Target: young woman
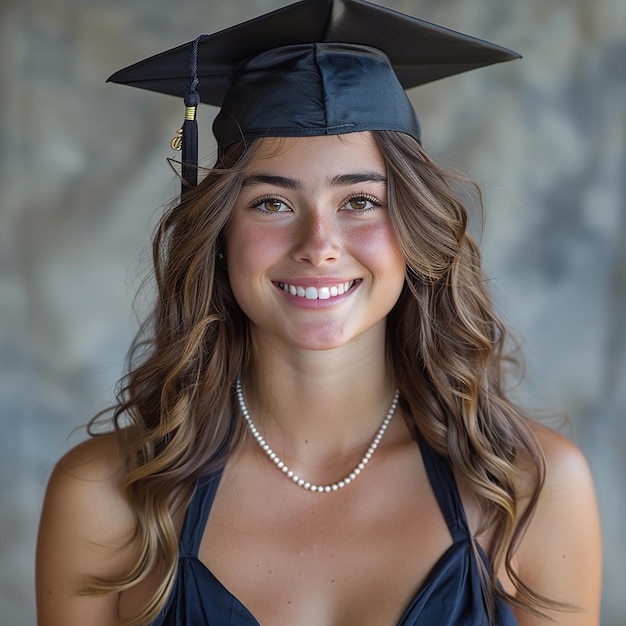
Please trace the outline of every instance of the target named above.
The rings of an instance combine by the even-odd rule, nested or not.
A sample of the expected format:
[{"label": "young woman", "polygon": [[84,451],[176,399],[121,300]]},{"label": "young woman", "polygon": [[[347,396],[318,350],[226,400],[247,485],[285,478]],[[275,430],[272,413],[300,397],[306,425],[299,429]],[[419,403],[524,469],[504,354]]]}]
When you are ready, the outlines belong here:
[{"label": "young woman", "polygon": [[[417,120],[402,105],[381,125],[380,103],[370,98],[359,115],[359,89],[370,89],[380,61],[377,47],[349,47],[348,58],[369,71],[348,84],[346,98],[357,105],[344,114],[349,131],[325,121],[301,128],[302,116],[284,114],[285,84],[273,84],[274,108],[268,106],[266,76],[256,77],[269,58],[261,52],[234,79],[215,127],[221,154],[215,167],[164,216],[154,241],[157,299],[151,326],[136,344],[134,364],[124,382],[110,432],[81,444],[60,461],[50,480],[41,522],[37,570],[39,626],[138,624],[301,625],[561,624],[590,626],[599,623],[600,537],[593,486],[585,460],[573,444],[534,421],[506,397],[507,335],[489,302],[477,247],[466,231],[468,214],[455,189],[460,181],[438,168],[419,145]],[[305,47],[326,82],[346,75],[346,47],[316,42]],[[280,47],[280,75],[290,81],[300,69],[285,70],[285,60],[303,66],[303,46]],[[226,123],[234,118],[245,141],[224,138]],[[278,107],[277,123],[266,119]]]}]

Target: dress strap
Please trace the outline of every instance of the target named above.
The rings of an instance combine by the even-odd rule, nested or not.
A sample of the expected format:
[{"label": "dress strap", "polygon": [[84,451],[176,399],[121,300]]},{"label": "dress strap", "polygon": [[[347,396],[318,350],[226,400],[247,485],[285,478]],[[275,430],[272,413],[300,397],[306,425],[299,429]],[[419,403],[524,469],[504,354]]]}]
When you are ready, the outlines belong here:
[{"label": "dress strap", "polygon": [[433,491],[450,532],[455,543],[460,541],[467,540],[471,538],[464,510],[454,475],[451,468],[449,461],[430,447],[419,432],[417,438],[426,472]]},{"label": "dress strap", "polygon": [[222,468],[214,473],[198,479],[195,486],[194,492],[189,503],[185,517],[179,543],[181,556],[188,556],[197,558],[200,545],[208,519],[222,475]]}]

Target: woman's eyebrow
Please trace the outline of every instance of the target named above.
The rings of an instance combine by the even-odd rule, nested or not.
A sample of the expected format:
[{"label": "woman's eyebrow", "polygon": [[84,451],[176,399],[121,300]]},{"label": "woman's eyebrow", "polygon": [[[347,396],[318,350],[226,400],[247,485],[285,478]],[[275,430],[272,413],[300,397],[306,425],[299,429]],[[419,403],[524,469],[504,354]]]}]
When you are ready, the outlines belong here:
[{"label": "woman's eyebrow", "polygon": [[330,179],[331,186],[347,186],[367,182],[373,182],[386,184],[387,180],[386,176],[376,171],[367,171],[363,172],[349,173],[335,176]]},{"label": "woman's eyebrow", "polygon": [[303,183],[297,180],[278,175],[260,173],[253,174],[245,178],[241,187],[247,187],[262,184],[267,184],[289,189],[298,190],[303,189]]},{"label": "woman's eyebrow", "polygon": [[[256,173],[245,178],[242,187],[248,187],[261,184],[268,184],[288,189],[299,190],[303,189],[304,185],[302,181],[278,175],[261,173]],[[367,171],[365,172],[359,172],[342,174],[334,176],[329,179],[329,185],[335,187],[348,186],[361,183],[368,182],[382,183],[386,185],[387,179],[385,175],[375,171]]]}]

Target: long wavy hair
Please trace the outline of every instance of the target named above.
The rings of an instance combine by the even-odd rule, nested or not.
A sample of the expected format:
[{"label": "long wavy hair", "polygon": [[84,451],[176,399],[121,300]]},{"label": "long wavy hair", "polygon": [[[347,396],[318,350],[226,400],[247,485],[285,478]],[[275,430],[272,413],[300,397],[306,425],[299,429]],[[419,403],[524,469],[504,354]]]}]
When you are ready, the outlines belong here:
[{"label": "long wavy hair", "polygon": [[[376,130],[373,134],[387,165],[389,215],[406,261],[406,278],[402,294],[388,318],[388,351],[410,428],[447,459],[482,505],[484,527],[495,531],[488,555],[493,571],[482,570],[485,595],[491,611],[498,596],[533,612],[559,605],[529,589],[511,567],[512,556],[534,511],[545,474],[543,457],[530,425],[530,417],[507,398],[504,378],[511,360],[506,329],[494,311],[486,288],[477,245],[467,232],[468,212],[458,188],[469,182],[438,167],[413,139],[396,132]],[[136,565],[121,581],[92,580],[84,592],[97,595],[125,591],[157,570],[162,581],[149,602],[127,625],[149,624],[164,607],[177,574],[178,542],[172,515],[188,502],[196,479],[220,468],[242,435],[241,421],[232,397],[236,376],[250,365],[249,323],[234,299],[221,255],[224,231],[243,182],[246,169],[258,151],[259,141],[230,148],[199,184],[165,213],[152,241],[156,299],[152,315],[139,331],[129,354],[129,372],[120,383],[111,422],[127,452],[128,469],[124,482],[125,494],[133,509],[137,525],[131,541],[138,550]],[[526,459],[533,479],[529,505],[520,512],[521,495],[517,491],[520,459]],[[514,584],[517,598],[505,593],[497,584],[495,571],[503,564]],[[102,414],[89,423],[93,434]]]}]

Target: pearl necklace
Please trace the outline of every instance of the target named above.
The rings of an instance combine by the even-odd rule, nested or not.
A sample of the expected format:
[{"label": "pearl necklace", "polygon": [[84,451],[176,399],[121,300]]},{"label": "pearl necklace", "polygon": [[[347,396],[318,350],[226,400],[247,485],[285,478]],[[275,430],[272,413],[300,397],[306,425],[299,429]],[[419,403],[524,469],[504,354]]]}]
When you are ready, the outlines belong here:
[{"label": "pearl necklace", "polygon": [[276,454],[258,431],[250,416],[244,399],[241,381],[239,376],[236,383],[236,391],[239,404],[242,413],[253,436],[262,449],[274,464],[280,470],[297,485],[312,492],[327,492],[337,491],[352,482],[361,472],[370,460],[390,422],[398,405],[400,391],[396,389],[390,408],[377,433],[364,456],[351,473],[342,480],[328,485],[315,485],[296,475]]}]

